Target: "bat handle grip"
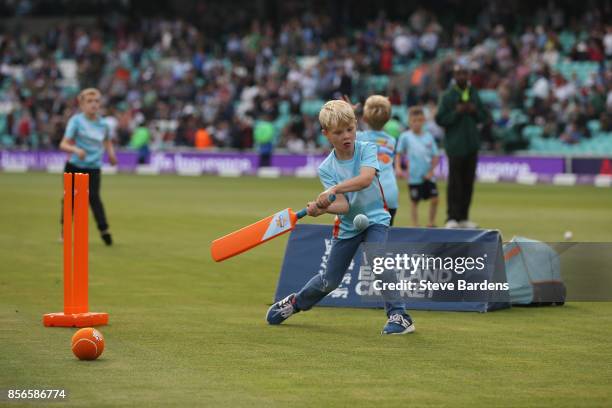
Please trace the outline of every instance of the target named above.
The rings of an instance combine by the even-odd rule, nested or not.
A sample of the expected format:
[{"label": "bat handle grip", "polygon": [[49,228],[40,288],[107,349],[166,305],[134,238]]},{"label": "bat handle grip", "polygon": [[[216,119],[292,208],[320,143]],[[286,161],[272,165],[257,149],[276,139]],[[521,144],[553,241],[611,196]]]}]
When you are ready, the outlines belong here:
[{"label": "bat handle grip", "polygon": [[[307,215],[307,209],[305,208],[301,210],[296,214],[298,219],[300,219]],[[329,200],[330,202],[334,202],[336,198],[336,195],[332,194],[329,195]]]}]

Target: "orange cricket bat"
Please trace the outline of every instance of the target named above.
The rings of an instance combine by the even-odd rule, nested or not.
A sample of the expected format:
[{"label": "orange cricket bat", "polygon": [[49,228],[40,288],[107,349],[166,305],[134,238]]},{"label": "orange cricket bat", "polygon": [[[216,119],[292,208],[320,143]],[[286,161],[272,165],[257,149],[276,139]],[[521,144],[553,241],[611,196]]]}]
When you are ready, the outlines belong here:
[{"label": "orange cricket bat", "polygon": [[[217,262],[219,262],[244,252],[252,248],[288,232],[294,229],[297,221],[307,215],[307,210],[305,208],[296,213],[292,209],[287,208],[257,222],[214,240],[211,245],[211,256]],[[335,195],[330,195],[328,200],[332,203],[335,199]]]}]

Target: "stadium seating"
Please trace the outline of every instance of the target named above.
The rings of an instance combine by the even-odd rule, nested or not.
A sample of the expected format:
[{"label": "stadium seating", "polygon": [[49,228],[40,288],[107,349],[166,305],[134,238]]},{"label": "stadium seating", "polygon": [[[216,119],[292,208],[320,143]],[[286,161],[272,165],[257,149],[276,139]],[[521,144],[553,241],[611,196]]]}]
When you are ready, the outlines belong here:
[{"label": "stadium seating", "polygon": [[[532,64],[519,75],[525,75],[527,82],[513,81],[508,87],[513,88],[520,82],[522,89],[512,89],[512,95],[524,95],[523,101],[501,99],[499,90],[508,85],[495,75],[491,70],[502,69],[502,64],[482,64],[487,58],[496,59],[495,47],[500,44],[497,34],[485,30],[480,37],[458,45],[452,42],[464,34],[461,30],[453,33],[441,26],[439,46],[434,55],[425,51],[417,37],[408,55],[393,51],[392,70],[388,75],[380,74],[380,46],[387,40],[392,40],[400,25],[389,31],[394,23],[383,19],[376,22],[381,26],[367,34],[373,36],[366,42],[359,42],[352,37],[347,38],[349,54],[342,55],[332,46],[318,53],[304,52],[307,48],[299,47],[288,52],[279,45],[278,38],[273,37],[266,63],[269,67],[258,86],[266,89],[266,76],[274,77],[281,89],[285,86],[283,57],[297,63],[298,76],[312,67],[318,74],[311,76],[322,83],[312,87],[308,97],[301,102],[300,113],[315,119],[326,98],[338,94],[338,67],[353,55],[362,54],[354,60],[350,97],[357,102],[374,93],[387,94],[397,92],[405,104],[393,106],[393,115],[408,127],[407,102],[437,99],[447,85],[453,61],[462,61],[478,72],[483,89],[479,90],[480,98],[490,111],[494,122],[500,121],[503,110],[510,109],[509,123],[502,121],[504,129],[492,129],[496,133],[530,143],[529,148],[535,152],[560,152],[570,154],[596,151],[601,154],[612,154],[608,136],[600,131],[601,100],[597,112],[589,114],[588,130],[593,137],[570,147],[559,140],[543,139],[543,129],[536,125],[550,115],[553,103],[545,102],[545,112],[534,112],[535,84],[544,71],[541,64]],[[162,38],[155,34],[149,40],[150,46],[139,46],[134,53],[120,52],[116,38],[105,33],[102,48],[107,57],[100,74],[100,83],[107,85],[122,69],[127,84],[114,95],[118,109],[124,111],[145,105],[144,79],[146,67],[172,75],[171,87],[186,77],[178,71],[190,71],[189,82],[193,89],[181,95],[194,95],[196,91],[206,89],[205,101],[175,100],[173,94],[169,96],[170,116],[179,122],[184,105],[194,106],[197,117],[211,98],[209,92],[217,92],[224,82],[215,77],[240,72],[239,77],[254,74],[242,55],[206,54],[198,69],[195,62],[195,43],[186,42],[184,52],[179,56],[160,46]],[[550,67],[549,86],[554,96],[562,85],[553,74],[558,73],[569,81],[574,81],[579,94],[593,91],[595,83],[605,83],[604,95],[609,92],[610,59],[600,64],[589,54],[575,55],[579,41],[589,43],[594,35],[583,26],[582,31],[566,29],[534,35],[533,50],[542,55],[549,45],[558,43],[558,62]],[[54,60],[62,76],[51,84],[59,90],[59,97],[65,101],[73,99],[82,85],[83,62],[73,45],[67,48],[57,48],[48,53],[50,60]],[[19,84],[19,96],[10,96],[16,106],[14,119],[19,117],[21,110],[30,108],[22,101],[36,98],[36,90],[24,79],[32,68],[26,64],[13,63],[7,75],[0,76],[0,104],[4,102],[2,96],[12,93],[15,84]],[[289,103],[284,94],[278,102],[278,117],[273,119],[277,142],[291,119]],[[514,75],[520,71],[518,54],[523,55],[524,32],[506,31],[507,38],[519,52],[513,59],[507,73]],[[0,146],[6,148],[14,148],[18,141],[8,125],[0,105]],[[29,148],[48,147],[49,135],[40,135],[40,118],[34,118],[32,136],[26,141]],[[158,141],[157,146],[172,146],[177,137],[174,130],[168,138]],[[234,112],[242,111],[240,98],[234,93],[230,96]],[[152,104],[158,103],[163,90],[155,89],[159,82],[152,82],[154,95]],[[27,61],[15,46],[10,57],[17,61]],[[584,111],[590,102],[587,98],[575,96]],[[569,118],[568,111],[555,112],[556,117]],[[223,39],[216,39],[214,46],[223,49]],[[171,20],[152,22],[147,24],[173,24]],[[575,61],[571,59],[591,58],[595,61]],[[355,35],[362,31],[355,26],[351,31]],[[209,76],[208,71],[216,69],[222,71]],[[160,112],[148,112],[151,118]],[[317,147],[325,147],[322,138]],[[220,141],[219,148],[228,146]],[[148,119],[152,128],[155,120]],[[210,123],[214,129],[217,123]]]},{"label": "stadium seating", "polygon": [[554,69],[559,72],[568,80],[572,79],[573,74],[576,74],[578,80],[583,83],[589,79],[591,75],[597,72],[599,68],[599,64],[596,62],[588,62],[590,61],[580,62],[564,61],[555,65]]}]

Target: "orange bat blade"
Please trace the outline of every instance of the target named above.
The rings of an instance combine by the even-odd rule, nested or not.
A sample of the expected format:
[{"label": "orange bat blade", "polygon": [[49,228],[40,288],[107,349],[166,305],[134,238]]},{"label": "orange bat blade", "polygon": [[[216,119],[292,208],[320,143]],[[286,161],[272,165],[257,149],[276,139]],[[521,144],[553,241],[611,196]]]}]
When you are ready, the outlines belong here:
[{"label": "orange bat blade", "polygon": [[212,242],[211,247],[211,256],[217,262],[219,262],[239,254],[294,229],[298,219],[298,215],[292,210],[288,208],[277,213],[248,226],[217,239]]}]

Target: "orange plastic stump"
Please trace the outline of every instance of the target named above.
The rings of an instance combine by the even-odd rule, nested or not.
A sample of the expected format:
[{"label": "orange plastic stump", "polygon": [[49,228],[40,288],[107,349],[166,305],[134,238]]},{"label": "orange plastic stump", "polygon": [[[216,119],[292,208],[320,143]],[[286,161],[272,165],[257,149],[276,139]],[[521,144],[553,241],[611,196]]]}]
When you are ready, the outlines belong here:
[{"label": "orange plastic stump", "polygon": [[83,313],[65,314],[60,312],[58,313],[48,313],[43,316],[43,322],[45,326],[50,327],[56,326],[59,327],[88,327],[104,325],[108,324],[109,317],[107,313],[101,313],[91,312]]},{"label": "orange plastic stump", "polygon": [[84,327],[106,325],[109,318],[107,313],[101,313],[89,312],[88,295],[88,217],[89,195],[89,175],[78,173],[64,173],[64,206],[63,210],[64,218],[63,234],[64,246],[64,308],[63,312],[45,314],[42,321],[45,326],[74,327]]}]

